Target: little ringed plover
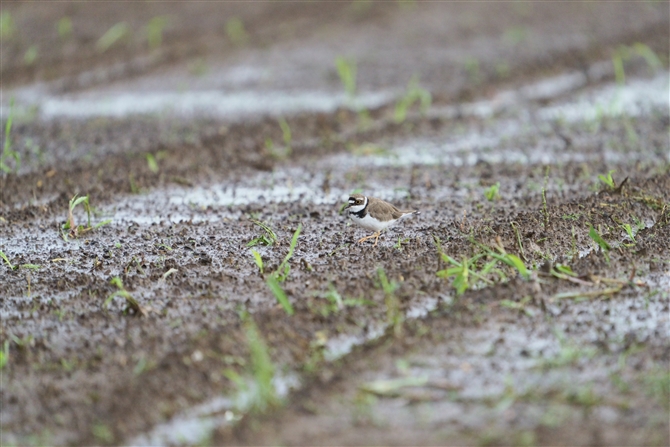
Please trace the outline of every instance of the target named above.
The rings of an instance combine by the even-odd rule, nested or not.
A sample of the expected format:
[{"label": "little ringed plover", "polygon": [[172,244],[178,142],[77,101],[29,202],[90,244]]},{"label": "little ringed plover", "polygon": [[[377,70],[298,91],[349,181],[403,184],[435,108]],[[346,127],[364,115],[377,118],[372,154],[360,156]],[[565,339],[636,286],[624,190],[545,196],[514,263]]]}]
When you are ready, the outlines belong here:
[{"label": "little ringed plover", "polygon": [[419,211],[411,210],[400,210],[393,205],[380,199],[359,194],[354,194],[348,198],[348,205],[344,208],[348,210],[349,215],[353,222],[368,230],[376,232],[374,234],[362,238],[357,241],[359,243],[371,238],[375,238],[374,246],[376,247],[381,231],[391,226],[401,219],[414,214],[419,214]]}]

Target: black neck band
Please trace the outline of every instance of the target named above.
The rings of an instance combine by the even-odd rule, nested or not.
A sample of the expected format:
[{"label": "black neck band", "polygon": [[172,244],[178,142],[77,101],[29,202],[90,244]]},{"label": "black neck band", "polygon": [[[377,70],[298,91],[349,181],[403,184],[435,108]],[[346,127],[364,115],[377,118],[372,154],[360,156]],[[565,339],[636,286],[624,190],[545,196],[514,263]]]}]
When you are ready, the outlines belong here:
[{"label": "black neck band", "polygon": [[367,202],[364,208],[357,212],[354,212],[350,211],[350,215],[352,215],[362,219],[366,216],[367,212],[366,211],[369,204],[369,200],[367,200]]}]

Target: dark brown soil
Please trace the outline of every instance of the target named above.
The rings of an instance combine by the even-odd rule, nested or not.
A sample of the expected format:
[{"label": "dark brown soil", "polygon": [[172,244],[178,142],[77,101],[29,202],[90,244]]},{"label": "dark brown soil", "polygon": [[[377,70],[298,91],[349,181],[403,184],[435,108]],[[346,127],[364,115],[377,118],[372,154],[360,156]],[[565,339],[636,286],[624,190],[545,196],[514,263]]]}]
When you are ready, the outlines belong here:
[{"label": "dark brown soil", "polygon": [[[669,4],[665,2],[548,2],[452,3],[360,2],[163,3],[159,2],[52,3],[2,2],[3,20],[15,24],[2,38],[2,129],[13,118],[0,184],[0,299],[2,363],[0,425],[3,445],[183,444],[238,445],[668,445],[670,441],[670,157],[668,87]],[[351,191],[361,191],[422,212],[383,233],[377,245],[355,242],[369,233],[351,224],[340,209]],[[177,104],[191,93],[246,95],[245,111],[186,113]],[[124,106],[179,91],[174,109],[118,114],[99,112],[110,98],[128,97]],[[396,119],[396,104],[414,75],[417,83],[433,96],[428,111],[413,105],[404,120]],[[347,56],[358,68],[356,97],[345,99],[335,65],[337,56]],[[168,18],[160,48],[148,47],[145,24],[158,15]],[[107,29],[126,21],[128,33],[103,53],[96,44]],[[71,214],[80,231],[63,230],[74,195],[89,196],[91,229],[82,203]],[[288,314],[268,286],[274,272],[287,273],[279,284],[295,312]],[[467,288],[458,294],[455,265],[469,264]],[[264,222],[277,236],[269,245],[248,245],[266,232],[256,222]],[[62,17],[70,17],[73,33],[59,37],[55,26]],[[611,63],[623,54],[625,82]],[[236,34],[231,19],[240,19],[245,32]],[[357,107],[378,92],[385,99]],[[299,229],[295,252],[284,262]],[[519,259],[526,271],[502,260]],[[25,56],[36,45],[37,58]]]}]

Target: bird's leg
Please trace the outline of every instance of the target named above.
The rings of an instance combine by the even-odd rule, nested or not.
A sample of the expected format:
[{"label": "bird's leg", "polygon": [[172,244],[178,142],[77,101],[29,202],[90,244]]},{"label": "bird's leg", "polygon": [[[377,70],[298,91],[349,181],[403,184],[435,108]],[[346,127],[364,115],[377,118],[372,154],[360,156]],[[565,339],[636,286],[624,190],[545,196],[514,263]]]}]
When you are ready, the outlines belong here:
[{"label": "bird's leg", "polygon": [[368,239],[375,237],[375,247],[377,244],[377,239],[378,239],[381,232],[375,232],[374,234],[364,237],[358,240],[357,243],[360,243]]},{"label": "bird's leg", "polygon": [[377,246],[377,243],[381,233],[381,231],[380,231],[376,233],[376,236],[374,246]]}]

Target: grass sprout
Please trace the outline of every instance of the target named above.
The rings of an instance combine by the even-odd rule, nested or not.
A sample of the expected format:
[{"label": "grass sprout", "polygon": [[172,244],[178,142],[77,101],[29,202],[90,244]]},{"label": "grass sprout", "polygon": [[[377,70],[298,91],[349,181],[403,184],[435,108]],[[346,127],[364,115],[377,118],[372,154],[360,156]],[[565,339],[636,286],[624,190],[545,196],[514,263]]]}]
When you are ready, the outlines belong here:
[{"label": "grass sprout", "polygon": [[484,194],[487,200],[491,202],[500,199],[499,189],[500,187],[500,182],[495,183],[497,184],[492,185],[484,191]]},{"label": "grass sprout", "polygon": [[39,54],[37,45],[31,45],[26,51],[24,54],[23,61],[26,66],[30,66],[34,64],[37,60]]},{"label": "grass sprout", "polygon": [[[0,170],[6,173],[14,172],[18,174],[21,164],[21,159],[20,154],[16,151],[12,150],[12,145],[11,132],[13,121],[14,98],[10,99],[8,118],[5,127],[5,137],[2,154],[0,157]],[[14,170],[5,162],[10,158],[14,158]]]},{"label": "grass sprout", "polygon": [[[62,234],[65,241],[69,237],[67,236],[75,238],[85,233],[96,229],[111,222],[111,219],[100,222],[93,226],[91,226],[91,209],[88,195],[79,197],[75,194],[69,203],[67,220],[62,227]],[[74,209],[81,204],[82,204],[87,214],[87,226],[76,225],[74,217]]]},{"label": "grass sprout", "polygon": [[56,25],[56,29],[59,37],[64,40],[70,38],[73,32],[72,22],[69,17],[65,16],[60,19],[59,20]]},{"label": "grass sprout", "polygon": [[249,39],[248,33],[246,32],[244,24],[241,19],[234,17],[226,22],[225,28],[226,34],[231,41],[236,45],[241,46],[245,45]]},{"label": "grass sprout", "polygon": [[258,245],[272,246],[279,240],[276,234],[269,225],[265,223],[255,219],[250,219],[252,223],[260,227],[265,233],[259,236],[258,236],[247,243],[247,247],[252,247]]},{"label": "grass sprout", "polygon": [[274,275],[268,277],[266,282],[276,299],[288,315],[291,316],[294,314],[294,310],[285,292]]},{"label": "grass sprout", "polygon": [[146,312],[125,288],[122,281],[120,277],[116,276],[109,282],[118,289],[118,290],[108,296],[104,302],[102,307],[108,307],[112,300],[117,297],[121,297],[125,299],[127,305],[127,309],[132,309],[136,314],[145,316]]},{"label": "grass sprout", "polygon": [[336,59],[335,63],[338,75],[345,90],[350,99],[356,97],[357,87],[357,66],[355,61],[339,55]]},{"label": "grass sprout", "polygon": [[603,183],[612,189],[616,189],[616,184],[612,177],[612,173],[616,172],[614,171],[616,170],[610,170],[606,175],[600,174],[598,175],[598,179]]},{"label": "grass sprout", "polygon": [[278,406],[281,402],[277,394],[274,384],[275,373],[276,369],[269,354],[269,350],[266,343],[252,319],[245,314],[244,319],[244,329],[246,340],[250,355],[249,369],[244,377],[232,369],[225,370],[225,375],[232,381],[236,388],[235,405],[239,413],[261,414]]},{"label": "grass sprout", "polygon": [[0,250],[0,258],[2,258],[11,270],[14,270],[18,267],[16,266],[15,266],[10,262],[8,258],[4,252]]},{"label": "grass sprout", "polygon": [[165,28],[169,23],[166,16],[159,16],[151,18],[145,28],[146,35],[149,48],[153,50],[159,48],[162,44],[163,36],[163,32]]},{"label": "grass sprout", "polygon": [[254,259],[254,261],[258,267],[261,275],[264,273],[264,267],[262,258],[260,254],[256,250],[252,249],[251,251]]},{"label": "grass sprout", "polygon": [[413,76],[409,82],[404,95],[396,104],[394,115],[394,119],[396,123],[401,123],[405,121],[409,108],[418,101],[420,105],[420,111],[423,116],[426,113],[430,107],[432,102],[432,96],[429,91],[419,86],[418,76]]},{"label": "grass sprout", "polygon": [[125,22],[119,22],[111,27],[96,43],[96,49],[101,53],[103,53],[119,42],[129,37],[131,30],[129,25]]},{"label": "grass sprout", "polygon": [[289,277],[290,271],[290,266],[289,261],[292,257],[294,253],[300,233],[302,229],[302,224],[299,224],[298,228],[295,231],[290,244],[289,250],[287,254],[278,267],[272,275],[280,282],[284,282]]},{"label": "grass sprout", "polygon": [[4,367],[8,364],[9,360],[9,340],[5,340],[3,344],[2,350],[0,352],[0,370],[4,369]]},{"label": "grass sprout", "polygon": [[403,318],[400,307],[400,302],[395,292],[399,287],[398,283],[394,281],[389,281],[383,267],[378,267],[377,271],[379,282],[384,293],[387,312],[387,321],[392,328],[395,336],[397,337],[402,334],[402,326]]},{"label": "grass sprout", "polygon": [[0,37],[4,39],[8,39],[12,37],[16,30],[13,17],[9,11],[5,11],[0,14]]}]

